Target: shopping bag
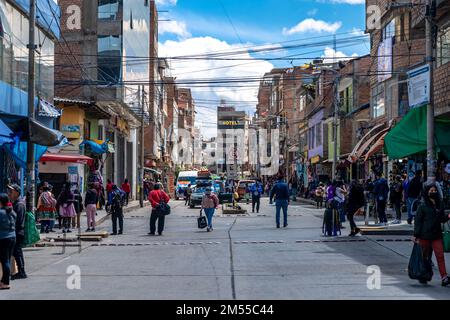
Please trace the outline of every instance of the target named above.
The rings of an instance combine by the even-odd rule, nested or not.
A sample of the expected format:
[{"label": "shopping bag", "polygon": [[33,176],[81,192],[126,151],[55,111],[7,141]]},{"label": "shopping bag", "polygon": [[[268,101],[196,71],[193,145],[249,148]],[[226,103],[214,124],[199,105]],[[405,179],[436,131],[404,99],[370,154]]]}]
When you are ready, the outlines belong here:
[{"label": "shopping bag", "polygon": [[28,247],[32,246],[38,242],[40,241],[40,234],[36,226],[36,220],[34,214],[30,212],[26,212],[25,216],[24,231],[24,247]]},{"label": "shopping bag", "polygon": [[198,224],[198,228],[201,229],[205,229],[207,226],[208,225],[206,217],[201,213],[203,213],[201,209],[200,214],[200,215],[198,219],[197,220]]},{"label": "shopping bag", "polygon": [[421,245],[415,242],[413,249],[410,259],[408,269],[408,274],[411,279],[418,280],[427,281],[431,281],[433,274],[432,267],[430,259],[423,257]]},{"label": "shopping bag", "polygon": [[449,251],[450,253],[450,225],[448,222],[445,226],[444,224],[443,238],[444,248],[444,252],[448,253]]}]

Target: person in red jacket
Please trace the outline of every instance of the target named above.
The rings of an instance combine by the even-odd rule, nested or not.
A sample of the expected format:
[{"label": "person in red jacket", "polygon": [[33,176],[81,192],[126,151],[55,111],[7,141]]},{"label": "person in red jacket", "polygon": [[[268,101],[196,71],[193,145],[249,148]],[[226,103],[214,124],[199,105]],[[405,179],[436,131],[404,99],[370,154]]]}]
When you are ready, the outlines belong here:
[{"label": "person in red jacket", "polygon": [[168,195],[161,189],[161,185],[158,183],[154,185],[154,189],[150,192],[149,197],[150,202],[152,207],[152,211],[150,219],[150,231],[149,235],[154,236],[156,229],[156,221],[158,221],[158,233],[160,237],[163,233],[165,221],[165,216],[161,216],[157,214],[155,209],[160,203],[162,199],[165,203],[169,203],[170,199]]},{"label": "person in red jacket", "polygon": [[131,191],[131,187],[128,181],[128,179],[125,179],[123,184],[122,185],[122,190],[126,193],[125,206],[128,206],[129,199]]}]

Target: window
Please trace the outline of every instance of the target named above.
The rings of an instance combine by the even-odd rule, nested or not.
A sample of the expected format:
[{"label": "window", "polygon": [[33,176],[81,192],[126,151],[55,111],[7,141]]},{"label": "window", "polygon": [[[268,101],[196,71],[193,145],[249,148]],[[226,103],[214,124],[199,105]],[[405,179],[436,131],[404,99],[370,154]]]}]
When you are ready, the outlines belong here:
[{"label": "window", "polygon": [[103,81],[107,84],[112,83],[114,84],[121,80],[121,71],[122,41],[121,36],[98,36],[98,80]]},{"label": "window", "polygon": [[[383,28],[383,32],[382,34],[383,40],[393,38],[395,39],[396,31],[396,26],[395,19],[393,19]],[[395,40],[394,41],[395,44]]]},{"label": "window", "polygon": [[316,125],[315,130],[316,128],[316,138],[317,140],[316,139],[316,143],[317,141],[316,146],[318,146],[322,145],[322,126],[322,125],[320,124]]},{"label": "window", "polygon": [[103,140],[103,126],[100,126],[99,124],[98,129],[98,140]]},{"label": "window", "polygon": [[299,106],[299,110],[300,112],[304,110],[306,106],[306,95],[302,95],[301,97],[300,95]]},{"label": "window", "polygon": [[384,86],[383,84],[379,84],[374,88],[372,90],[372,114],[373,118],[377,118],[382,116],[385,115],[386,111],[385,104],[385,95]]},{"label": "window", "polygon": [[90,140],[90,133],[91,125],[90,121],[86,120],[84,120],[84,124],[83,133],[84,140]]},{"label": "window", "polygon": [[442,30],[438,37],[437,54],[437,60],[438,66],[440,66],[449,62],[450,62],[450,26]]},{"label": "window", "polygon": [[103,20],[115,20],[117,19],[117,15],[119,11],[119,6],[121,5],[121,1],[117,0],[99,0],[98,3],[98,19]]},{"label": "window", "polygon": [[341,103],[341,108],[345,113],[349,113],[353,111],[353,85],[351,85],[346,88],[340,93]]}]

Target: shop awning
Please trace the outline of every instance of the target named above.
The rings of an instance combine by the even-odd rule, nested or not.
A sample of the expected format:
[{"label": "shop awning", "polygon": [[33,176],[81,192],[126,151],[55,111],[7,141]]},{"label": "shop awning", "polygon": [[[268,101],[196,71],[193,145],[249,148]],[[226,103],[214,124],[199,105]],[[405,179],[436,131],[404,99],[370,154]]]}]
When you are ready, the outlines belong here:
[{"label": "shop awning", "polygon": [[39,102],[38,111],[39,109],[38,115],[43,117],[58,118],[61,116],[61,111],[56,108],[50,103],[44,100],[40,99],[39,98]]},{"label": "shop awning", "polygon": [[162,175],[162,173],[156,170],[149,168],[144,168],[144,171],[153,173],[154,174],[158,175]]},{"label": "shop awning", "polygon": [[383,129],[383,130],[375,134],[364,143],[359,149],[356,156],[359,158],[357,159],[363,158],[366,152],[374,143],[378,142],[379,138],[385,135],[386,135],[389,130],[390,129]]},{"label": "shop awning", "polygon": [[60,131],[48,128],[38,121],[30,118],[30,127],[31,131],[30,138],[30,142],[40,145],[50,147],[54,147],[60,145],[66,138]]},{"label": "shop awning", "polygon": [[9,143],[14,143],[14,138],[13,140],[14,134],[4,122],[0,120],[0,145],[6,144]]},{"label": "shop awning", "polygon": [[378,130],[385,126],[385,124],[383,123],[378,125],[373,128],[359,141],[350,154],[348,158],[349,162],[353,163],[359,160],[362,155],[364,151],[365,150],[361,150],[363,145],[369,140],[370,140],[377,131]]},{"label": "shop awning", "polygon": [[366,154],[365,157],[365,161],[366,161],[373,155],[382,150],[383,150],[384,146],[384,140],[386,136],[389,132],[385,132],[373,145]]},{"label": "shop awning", "polygon": [[95,160],[91,158],[83,155],[76,155],[56,154],[52,154],[46,153],[48,154],[45,154],[41,157],[40,162],[66,162],[71,163],[86,164],[90,166],[92,166]]},{"label": "shop awning", "polygon": [[100,155],[108,152],[108,145],[105,141],[103,144],[98,144],[97,142],[89,140],[85,140],[79,145],[80,147],[81,148],[87,145],[90,149],[90,150],[92,153]]},{"label": "shop awning", "polygon": [[[391,159],[400,159],[419,153],[427,152],[427,105],[410,110],[401,122],[396,125],[385,137],[385,151]],[[435,119],[435,136],[436,150],[444,155],[448,159],[450,159],[450,139],[448,139],[448,134],[450,130],[450,119]]]}]

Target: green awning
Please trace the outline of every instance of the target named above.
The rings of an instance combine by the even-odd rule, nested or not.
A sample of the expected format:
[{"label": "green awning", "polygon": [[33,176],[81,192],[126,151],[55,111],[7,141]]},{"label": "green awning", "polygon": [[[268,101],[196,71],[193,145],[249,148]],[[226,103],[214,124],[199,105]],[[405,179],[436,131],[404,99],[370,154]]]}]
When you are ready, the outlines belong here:
[{"label": "green awning", "polygon": [[[427,118],[427,106],[422,106],[409,111],[402,121],[393,128],[385,138],[385,153],[392,159],[398,159],[407,157],[416,154],[426,152],[427,148],[427,126],[426,122]],[[450,159],[450,140],[447,133],[450,131],[450,119],[435,119],[435,136],[436,150],[444,155],[448,159]]]}]

